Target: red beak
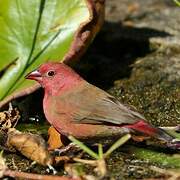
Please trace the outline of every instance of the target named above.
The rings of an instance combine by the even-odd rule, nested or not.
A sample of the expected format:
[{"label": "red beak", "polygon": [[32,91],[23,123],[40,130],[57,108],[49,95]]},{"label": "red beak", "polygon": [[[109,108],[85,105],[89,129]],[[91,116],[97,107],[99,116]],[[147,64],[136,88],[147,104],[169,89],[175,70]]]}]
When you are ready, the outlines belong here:
[{"label": "red beak", "polygon": [[39,81],[42,79],[42,76],[40,72],[36,70],[34,71],[33,71],[26,75],[25,78],[28,79]]}]

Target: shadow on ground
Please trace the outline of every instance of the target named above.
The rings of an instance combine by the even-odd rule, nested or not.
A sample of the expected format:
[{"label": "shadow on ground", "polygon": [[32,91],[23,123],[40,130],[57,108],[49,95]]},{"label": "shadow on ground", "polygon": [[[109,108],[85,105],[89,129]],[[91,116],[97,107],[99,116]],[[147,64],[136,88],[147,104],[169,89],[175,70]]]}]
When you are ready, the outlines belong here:
[{"label": "shadow on ground", "polygon": [[82,76],[90,82],[104,89],[107,89],[112,86],[115,80],[123,78],[127,78],[131,75],[132,65],[137,58],[145,56],[155,50],[150,47],[149,39],[153,37],[166,37],[171,35],[168,33],[149,28],[137,28],[128,26],[124,26],[119,23],[105,22],[101,32],[98,35],[90,47],[87,52],[80,61],[75,68],[79,72],[80,72]]}]

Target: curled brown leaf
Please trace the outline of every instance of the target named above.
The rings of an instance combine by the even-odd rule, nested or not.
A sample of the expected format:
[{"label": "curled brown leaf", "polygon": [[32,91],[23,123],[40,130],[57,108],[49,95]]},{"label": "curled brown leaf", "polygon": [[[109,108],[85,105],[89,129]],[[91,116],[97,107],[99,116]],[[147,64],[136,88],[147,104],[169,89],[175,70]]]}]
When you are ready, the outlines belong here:
[{"label": "curled brown leaf", "polygon": [[97,0],[91,1],[93,0],[87,0],[87,5],[90,13],[90,17],[88,21],[81,24],[74,37],[74,39],[71,45],[70,49],[66,55],[63,59],[63,62],[69,65],[72,65],[76,63],[85,52],[97,33],[99,32],[104,21],[104,12],[105,0]]},{"label": "curled brown leaf", "polygon": [[10,129],[8,133],[7,146],[15,148],[15,149],[21,153],[26,157],[42,165],[47,166],[45,165],[50,165],[53,163],[53,159],[49,153],[45,142],[43,138],[39,135],[30,133],[23,133],[13,128],[11,129]]},{"label": "curled brown leaf", "polygon": [[51,126],[48,130],[49,139],[48,140],[48,147],[49,145],[48,150],[52,150],[57,149],[63,146],[63,144],[61,140],[61,134],[58,132],[57,132],[55,128]]}]

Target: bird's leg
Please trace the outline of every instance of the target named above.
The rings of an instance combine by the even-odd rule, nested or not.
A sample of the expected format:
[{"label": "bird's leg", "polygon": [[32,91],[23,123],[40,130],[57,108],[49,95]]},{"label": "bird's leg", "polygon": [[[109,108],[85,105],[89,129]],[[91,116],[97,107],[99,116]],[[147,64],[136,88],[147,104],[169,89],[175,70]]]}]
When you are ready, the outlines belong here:
[{"label": "bird's leg", "polygon": [[79,146],[78,146],[75,144],[73,143],[71,143],[66,146],[62,147],[58,149],[55,149],[53,153],[55,154],[53,155],[59,156],[63,153],[67,152],[71,149],[75,149],[79,150],[80,149]]}]

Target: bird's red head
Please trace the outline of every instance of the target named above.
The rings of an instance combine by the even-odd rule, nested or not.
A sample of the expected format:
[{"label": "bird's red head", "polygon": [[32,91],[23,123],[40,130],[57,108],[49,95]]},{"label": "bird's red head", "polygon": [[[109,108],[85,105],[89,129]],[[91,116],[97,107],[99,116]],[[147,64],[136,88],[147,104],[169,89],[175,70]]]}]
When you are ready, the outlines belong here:
[{"label": "bird's red head", "polygon": [[66,65],[62,63],[48,62],[49,63],[42,64],[38,69],[31,72],[26,76],[26,79],[29,79],[34,80],[38,82],[50,93],[55,93],[64,88],[65,89],[72,86],[82,80],[82,79],[76,72]]}]

